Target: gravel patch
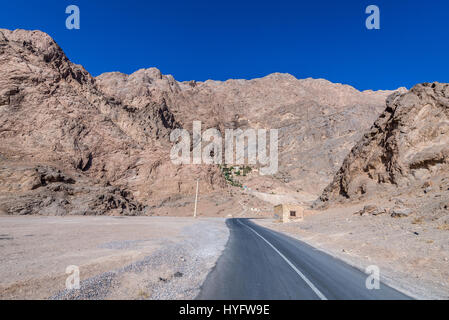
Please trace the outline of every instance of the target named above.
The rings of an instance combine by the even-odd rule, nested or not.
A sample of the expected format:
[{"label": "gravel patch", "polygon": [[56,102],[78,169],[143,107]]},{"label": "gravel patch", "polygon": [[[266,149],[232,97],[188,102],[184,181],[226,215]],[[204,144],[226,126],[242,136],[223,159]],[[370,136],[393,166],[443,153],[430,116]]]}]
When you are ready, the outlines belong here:
[{"label": "gravel patch", "polygon": [[[81,281],[79,290],[63,290],[50,297],[50,299],[63,300],[132,299],[174,300],[179,299],[193,299],[199,292],[201,286],[209,272],[214,266],[228,240],[229,232],[222,218],[215,219],[202,219],[192,225],[183,228],[179,241],[169,241],[156,251],[143,259],[119,269],[101,274]],[[134,241],[115,241],[104,244],[106,247],[116,249],[128,249],[139,244],[142,240]]]}]

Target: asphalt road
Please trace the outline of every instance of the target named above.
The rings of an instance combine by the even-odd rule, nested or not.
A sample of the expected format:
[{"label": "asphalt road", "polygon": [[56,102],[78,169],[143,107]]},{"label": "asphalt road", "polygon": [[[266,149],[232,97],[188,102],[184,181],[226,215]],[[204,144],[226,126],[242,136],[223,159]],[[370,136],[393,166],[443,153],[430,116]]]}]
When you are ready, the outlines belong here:
[{"label": "asphalt road", "polygon": [[410,299],[409,297],[382,283],[379,289],[367,289],[366,284],[367,274],[305,243],[278,232],[264,228],[247,219],[230,219],[226,221],[230,231],[230,237],[226,247],[216,266],[208,275],[197,299],[226,300],[261,300],[296,299],[300,300],[319,299],[325,300],[340,299],[361,299],[365,300],[378,299]]}]

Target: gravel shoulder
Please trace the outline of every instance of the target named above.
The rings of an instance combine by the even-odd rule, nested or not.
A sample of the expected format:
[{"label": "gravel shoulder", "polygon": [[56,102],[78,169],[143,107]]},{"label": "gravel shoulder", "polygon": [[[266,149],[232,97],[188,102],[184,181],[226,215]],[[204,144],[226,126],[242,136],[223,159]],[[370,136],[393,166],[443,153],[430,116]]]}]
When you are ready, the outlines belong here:
[{"label": "gravel shoulder", "polygon": [[[0,217],[0,299],[193,299],[198,293],[200,287],[211,268],[212,269],[225,246],[229,235],[224,218],[202,218],[198,219],[165,217],[103,217]],[[80,271],[81,289],[66,291],[65,284],[68,276],[65,272],[69,265],[78,266]]]},{"label": "gravel shoulder", "polygon": [[303,221],[290,222],[282,224],[272,219],[254,219],[253,221],[265,227],[288,234],[338,258],[361,270],[365,270],[367,266],[376,265],[380,268],[381,280],[385,283],[413,297],[420,299],[449,299],[449,231],[438,229],[437,225],[433,225],[429,223],[416,223],[416,217],[393,218],[388,215],[382,215],[374,216],[353,214],[362,209],[363,204],[348,206],[343,206],[308,214]]}]

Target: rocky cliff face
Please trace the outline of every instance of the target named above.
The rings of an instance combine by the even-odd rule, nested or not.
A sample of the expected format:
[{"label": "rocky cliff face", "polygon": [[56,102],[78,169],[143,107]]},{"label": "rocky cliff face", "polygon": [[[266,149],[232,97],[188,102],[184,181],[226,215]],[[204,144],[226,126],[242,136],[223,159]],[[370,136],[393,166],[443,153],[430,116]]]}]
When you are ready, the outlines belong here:
[{"label": "rocky cliff face", "polygon": [[[279,130],[279,171],[273,179],[268,177],[255,183],[255,187],[271,186],[283,186],[292,190],[301,190],[313,196],[317,197],[341,165],[344,158],[355,143],[383,110],[385,106],[385,99],[392,91],[369,91],[361,92],[347,85],[335,84],[322,79],[311,79],[299,80],[288,74],[272,74],[263,78],[250,80],[207,81],[203,82],[176,82],[171,75],[163,75],[155,68],[139,70],[130,76],[115,72],[103,74],[96,78],[99,87],[102,91],[136,107],[152,103],[162,103],[168,107],[182,127],[191,130],[193,121],[198,120],[202,122],[204,128],[216,128],[224,132],[224,128],[259,128]],[[251,185],[250,180],[245,183]]]},{"label": "rocky cliff face", "polygon": [[401,193],[428,193],[432,189],[447,193],[449,178],[449,85],[438,83],[427,83],[417,85],[408,92],[403,94],[394,94],[388,98],[386,109],[347,156],[342,166],[330,184],[324,191],[321,197],[321,201],[332,201],[346,199],[356,199]]},{"label": "rocky cliff face", "polygon": [[[152,199],[158,200],[184,189],[192,189],[194,182],[192,176],[204,178],[207,183],[205,189],[212,188],[212,183],[219,189],[221,178],[217,171],[206,168],[198,168],[194,171],[187,168],[177,168],[168,161],[165,144],[170,131],[178,125],[164,103],[143,105],[122,103],[98,90],[95,79],[83,68],[70,62],[60,47],[47,35],[41,32],[20,30],[12,31],[1,29],[0,34],[0,186],[0,211],[12,214],[70,214],[101,214],[105,213],[132,214],[142,214],[144,207]],[[185,181],[191,181],[191,185],[186,186]],[[162,182],[165,188],[160,188]]]},{"label": "rocky cliff face", "polygon": [[247,181],[248,185],[270,188],[281,186],[287,190],[301,190],[313,197],[318,195],[341,164],[346,154],[384,108],[384,102],[390,91],[370,91],[360,92],[349,86],[313,79],[299,80],[288,74],[273,74],[261,79],[195,82],[180,82],[154,68],[140,70],[130,75],[113,72],[94,78],[81,66],[71,63],[62,50],[47,34],[38,31],[0,30],[0,213],[16,214],[151,214],[154,210],[177,201],[183,203],[182,197],[191,197],[196,185],[195,179],[201,179],[200,192],[206,194],[218,191],[234,192],[234,196],[240,192],[227,185],[218,167],[202,165],[176,166],[169,161],[171,144],[168,138],[173,129],[184,128],[191,130],[193,120],[200,120],[204,128],[250,128],[279,129],[279,173],[271,177],[259,177]]}]

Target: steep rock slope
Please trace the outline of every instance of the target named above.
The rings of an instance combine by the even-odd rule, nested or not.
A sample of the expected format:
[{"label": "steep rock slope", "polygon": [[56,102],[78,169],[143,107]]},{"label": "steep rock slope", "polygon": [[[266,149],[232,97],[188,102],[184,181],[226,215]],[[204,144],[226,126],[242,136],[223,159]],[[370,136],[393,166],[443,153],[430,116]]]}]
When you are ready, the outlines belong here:
[{"label": "steep rock slope", "polygon": [[[356,145],[345,159],[343,164],[331,183],[326,188],[321,197],[322,201],[338,201],[344,199],[357,199],[392,194],[407,193],[412,194],[423,193],[423,189],[428,195],[441,197],[448,192],[449,184],[449,85],[438,83],[425,83],[414,86],[408,93],[402,94],[397,93],[389,97],[386,108],[371,128]],[[430,193],[431,189],[443,192],[443,194],[435,195]]]},{"label": "steep rock slope", "polygon": [[263,78],[250,80],[207,81],[203,82],[178,82],[170,75],[163,75],[155,68],[140,70],[130,75],[115,72],[103,74],[96,78],[98,86],[103,92],[137,108],[154,102],[166,104],[184,128],[191,130],[193,120],[201,121],[204,129],[214,127],[224,132],[225,128],[250,128],[279,129],[279,172],[273,177],[259,178],[252,182],[247,180],[244,184],[266,190],[281,187],[294,192],[298,190],[317,197],[341,165],[344,158],[361,135],[372,123],[384,108],[386,97],[393,91],[367,91],[361,92],[347,85],[335,84],[322,79],[311,79],[299,80],[288,74],[272,74]]},{"label": "steep rock slope", "polygon": [[279,128],[279,171],[275,176],[263,177],[252,175],[242,183],[265,192],[281,189],[291,192],[303,191],[308,198],[317,196],[335,172],[355,142],[381,111],[389,91],[359,91],[347,85],[336,84],[320,79],[299,80],[288,74],[272,74],[261,79],[195,82],[180,82],[154,68],[140,70],[131,75],[114,72],[94,78],[81,66],[71,63],[62,50],[51,37],[39,31],[9,30],[0,29],[0,212],[10,214],[151,214],[167,206],[178,212],[186,203],[190,206],[196,183],[196,179],[200,179],[200,191],[205,202],[208,194],[217,193],[222,197],[210,196],[210,205],[224,204],[234,196],[237,208],[248,200],[240,200],[240,189],[229,188],[217,166],[197,165],[176,166],[168,159],[172,145],[168,138],[175,128],[191,129],[193,120],[201,120],[204,129],[214,127],[222,131],[226,128]]},{"label": "steep rock slope", "polygon": [[[0,211],[12,214],[100,214],[116,212],[122,214],[142,214],[150,199],[159,200],[184,188],[193,190],[194,178],[201,177],[207,182],[204,188],[209,189],[213,183],[219,188],[221,179],[217,170],[198,168],[194,171],[187,168],[177,168],[168,161],[168,134],[179,126],[165,105],[155,103],[137,108],[119,102],[98,90],[95,81],[85,69],[70,62],[60,47],[47,35],[39,31],[11,30],[0,29],[0,171],[1,187]],[[165,188],[161,190],[160,185],[166,178]]]}]

